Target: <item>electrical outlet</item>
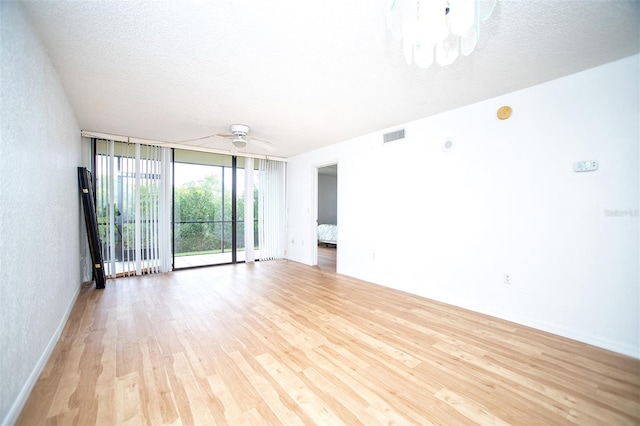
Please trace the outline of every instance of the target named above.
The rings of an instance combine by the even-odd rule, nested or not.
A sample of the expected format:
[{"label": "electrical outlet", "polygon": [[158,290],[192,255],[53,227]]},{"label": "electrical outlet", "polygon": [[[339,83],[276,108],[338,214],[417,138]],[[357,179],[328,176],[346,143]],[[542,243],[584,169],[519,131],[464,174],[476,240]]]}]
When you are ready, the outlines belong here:
[{"label": "electrical outlet", "polygon": [[504,284],[509,285],[513,284],[512,283],[511,280],[512,278],[510,274],[505,273],[504,276]]}]

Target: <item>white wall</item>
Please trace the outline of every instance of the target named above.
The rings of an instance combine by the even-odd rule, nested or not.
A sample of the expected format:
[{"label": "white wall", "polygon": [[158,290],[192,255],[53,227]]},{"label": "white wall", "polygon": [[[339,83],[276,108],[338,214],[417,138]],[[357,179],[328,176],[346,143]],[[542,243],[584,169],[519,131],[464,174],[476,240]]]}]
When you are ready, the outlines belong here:
[{"label": "white wall", "polygon": [[56,342],[80,287],[80,211],[76,168],[81,164],[81,143],[80,130],[57,75],[49,60],[42,44],[18,2],[1,1],[0,5],[1,129],[0,158],[0,424],[10,424],[14,421]]},{"label": "white wall", "polygon": [[[340,238],[337,272],[545,330],[640,358],[639,222],[639,59],[637,55],[567,77],[404,125],[407,139],[382,145],[382,132],[366,135],[290,159],[288,166],[288,258],[312,265],[313,223],[308,212],[314,208],[313,167],[338,161],[338,218]],[[596,172],[574,173],[571,166],[577,160],[598,160],[601,166]],[[503,105],[513,106],[513,116],[504,122],[496,118],[496,110]],[[455,139],[454,151],[444,152],[440,146],[447,136]],[[512,285],[504,284],[504,273],[511,274]]]}]

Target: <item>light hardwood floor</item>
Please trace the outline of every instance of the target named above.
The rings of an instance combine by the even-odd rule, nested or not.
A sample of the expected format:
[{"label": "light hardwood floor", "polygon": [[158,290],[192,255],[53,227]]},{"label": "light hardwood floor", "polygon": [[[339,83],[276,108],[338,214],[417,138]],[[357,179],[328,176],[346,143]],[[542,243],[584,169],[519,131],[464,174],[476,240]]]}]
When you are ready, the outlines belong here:
[{"label": "light hardwood floor", "polygon": [[329,272],[336,272],[336,268],[337,246],[327,246],[323,244],[318,244],[318,252],[317,265],[321,270]]},{"label": "light hardwood floor", "polygon": [[108,281],[106,289],[83,288],[62,336],[18,420],[17,425],[54,424],[58,425],[267,424],[441,424],[448,425],[477,424],[551,425],[562,424],[619,425],[640,423],[640,361],[528,328],[292,262],[276,261],[185,270],[163,275],[123,278]]}]

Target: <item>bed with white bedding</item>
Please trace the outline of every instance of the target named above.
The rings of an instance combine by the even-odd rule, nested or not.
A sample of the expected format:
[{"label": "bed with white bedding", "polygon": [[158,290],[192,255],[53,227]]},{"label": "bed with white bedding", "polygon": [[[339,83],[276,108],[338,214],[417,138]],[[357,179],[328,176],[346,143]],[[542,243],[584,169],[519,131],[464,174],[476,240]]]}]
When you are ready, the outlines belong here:
[{"label": "bed with white bedding", "polygon": [[333,244],[333,245],[337,244],[337,225],[333,224],[318,224],[318,242],[325,244]]}]

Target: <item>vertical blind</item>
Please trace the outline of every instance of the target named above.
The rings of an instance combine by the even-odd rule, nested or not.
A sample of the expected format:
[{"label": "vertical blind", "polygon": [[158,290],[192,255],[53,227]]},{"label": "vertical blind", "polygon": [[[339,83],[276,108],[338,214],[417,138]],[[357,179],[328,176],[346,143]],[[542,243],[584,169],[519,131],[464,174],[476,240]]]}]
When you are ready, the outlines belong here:
[{"label": "vertical blind", "polygon": [[285,163],[283,162],[265,159],[259,159],[259,176],[258,189],[259,237],[260,259],[265,260],[282,259],[284,255],[286,238],[285,231],[286,218],[285,213]]},{"label": "vertical blind", "polygon": [[[110,277],[148,273],[169,272],[172,268],[172,163],[170,148],[98,139],[96,143],[96,205],[106,274]],[[258,196],[258,252],[254,252],[254,242],[253,226],[244,226],[245,261],[280,259],[284,257],[286,240],[285,229],[285,162],[264,159],[258,160],[258,174],[254,177],[254,158],[244,158],[245,195],[244,218],[245,223],[253,223],[253,195],[253,185],[257,180]]]},{"label": "vertical blind", "polygon": [[254,165],[255,163],[253,158],[245,158],[244,167],[244,195],[245,193],[244,201],[244,236],[245,258],[245,262],[255,262],[254,241],[254,199],[253,195],[254,187]]},{"label": "vertical blind", "polygon": [[164,272],[170,271],[172,266],[171,241],[171,163],[169,148],[101,140],[96,140],[96,196],[99,227],[106,272],[108,276],[127,275]]}]

